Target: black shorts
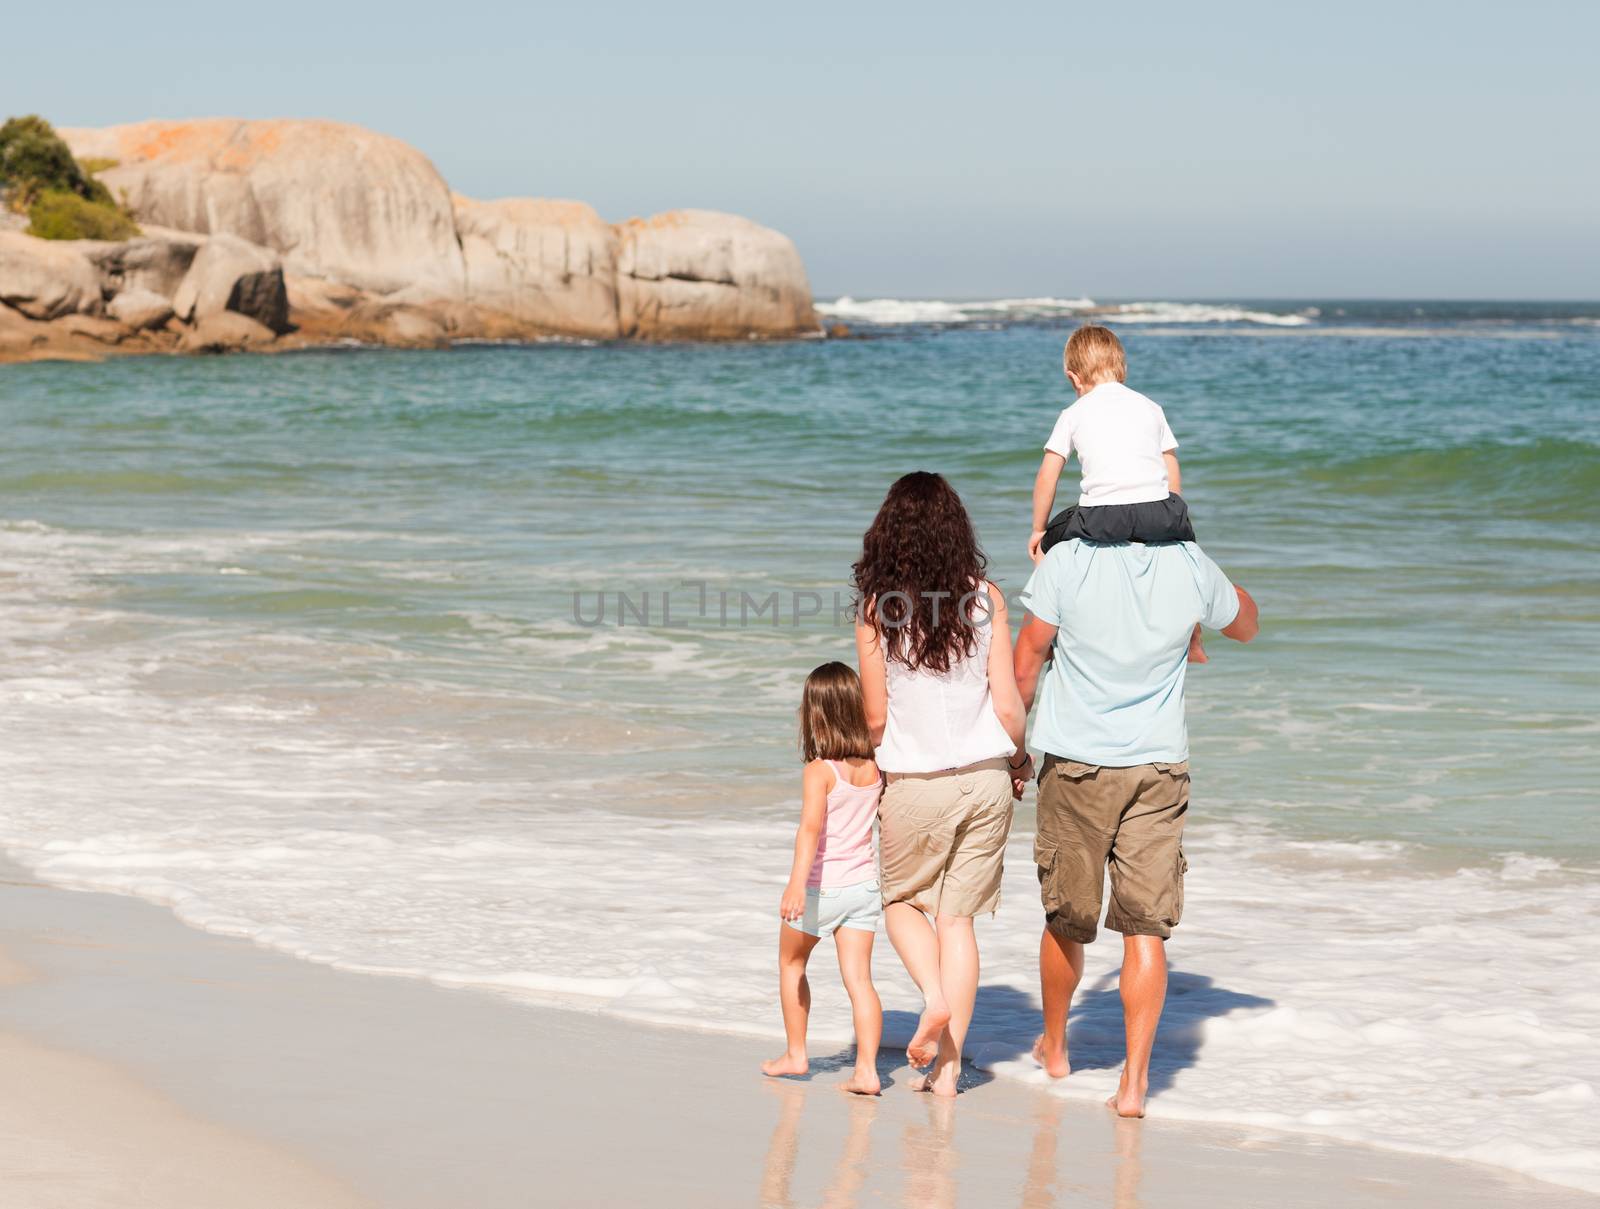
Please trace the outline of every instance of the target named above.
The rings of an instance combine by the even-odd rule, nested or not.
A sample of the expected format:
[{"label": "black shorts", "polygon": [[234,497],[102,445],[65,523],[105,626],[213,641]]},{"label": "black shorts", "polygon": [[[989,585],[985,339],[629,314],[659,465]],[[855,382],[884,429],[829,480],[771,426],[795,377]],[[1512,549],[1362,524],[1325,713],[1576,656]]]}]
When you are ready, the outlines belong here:
[{"label": "black shorts", "polygon": [[1062,541],[1079,539],[1102,543],[1128,543],[1155,544],[1196,540],[1186,503],[1174,493],[1165,500],[1139,503],[1067,507],[1051,519],[1041,542],[1041,553]]}]

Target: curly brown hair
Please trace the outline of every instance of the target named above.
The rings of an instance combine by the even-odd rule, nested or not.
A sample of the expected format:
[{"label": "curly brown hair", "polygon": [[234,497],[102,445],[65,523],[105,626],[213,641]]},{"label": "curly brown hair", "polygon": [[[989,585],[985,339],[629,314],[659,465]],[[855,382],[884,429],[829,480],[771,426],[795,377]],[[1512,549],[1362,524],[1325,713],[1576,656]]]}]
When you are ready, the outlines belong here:
[{"label": "curly brown hair", "polygon": [[[954,660],[976,654],[977,638],[970,612],[983,585],[987,564],[970,518],[958,494],[942,476],[920,470],[901,477],[892,486],[864,538],[861,558],[853,568],[858,615],[875,630],[886,658],[935,673],[946,673]],[[987,598],[975,603],[987,616]]]}]

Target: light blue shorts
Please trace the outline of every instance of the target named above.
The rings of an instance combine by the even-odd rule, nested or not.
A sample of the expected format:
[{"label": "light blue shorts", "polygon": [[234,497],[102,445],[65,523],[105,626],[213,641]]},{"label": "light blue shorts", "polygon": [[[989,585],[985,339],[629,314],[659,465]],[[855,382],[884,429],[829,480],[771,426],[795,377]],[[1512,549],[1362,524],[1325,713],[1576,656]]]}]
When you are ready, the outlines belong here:
[{"label": "light blue shorts", "polygon": [[806,892],[806,902],[802,918],[786,922],[787,926],[815,937],[829,936],[840,927],[875,932],[882,914],[881,888],[878,878],[851,885],[838,887],[809,887]]}]

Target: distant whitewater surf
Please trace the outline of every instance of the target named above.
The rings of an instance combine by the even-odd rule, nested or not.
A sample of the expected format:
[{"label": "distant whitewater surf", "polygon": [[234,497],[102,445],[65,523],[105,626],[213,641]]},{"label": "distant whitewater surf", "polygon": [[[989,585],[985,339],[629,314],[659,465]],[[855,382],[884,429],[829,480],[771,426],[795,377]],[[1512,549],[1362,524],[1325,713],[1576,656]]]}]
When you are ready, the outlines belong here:
[{"label": "distant whitewater surf", "polygon": [[1321,313],[1314,307],[1288,312],[1275,312],[1230,304],[1155,301],[1102,305],[1089,298],[1062,298],[1048,297],[959,301],[880,298],[859,300],[846,295],[833,301],[817,303],[816,310],[825,317],[842,321],[880,325],[980,325],[1097,317],[1109,323],[1140,324],[1253,324],[1286,327],[1304,326],[1313,323]]}]

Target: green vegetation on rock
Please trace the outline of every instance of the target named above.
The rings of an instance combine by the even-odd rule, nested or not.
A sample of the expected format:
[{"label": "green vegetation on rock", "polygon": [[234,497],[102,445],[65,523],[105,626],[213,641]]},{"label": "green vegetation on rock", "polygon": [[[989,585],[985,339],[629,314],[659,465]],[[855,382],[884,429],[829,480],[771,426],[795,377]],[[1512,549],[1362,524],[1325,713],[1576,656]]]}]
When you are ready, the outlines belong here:
[{"label": "green vegetation on rock", "polygon": [[115,161],[99,159],[78,162],[47,120],[35,115],[8,119],[0,128],[0,201],[16,212],[29,214],[29,233],[45,239],[123,239],[138,234],[138,228],[93,173],[115,165]]},{"label": "green vegetation on rock", "polygon": [[86,200],[74,193],[61,190],[48,190],[38,195],[28,210],[30,224],[27,233],[40,238],[61,240],[86,239],[113,241],[127,239],[140,233],[137,225],[115,206]]}]

